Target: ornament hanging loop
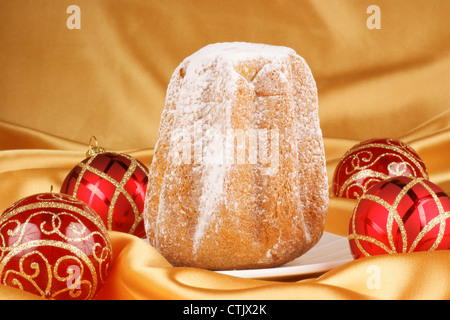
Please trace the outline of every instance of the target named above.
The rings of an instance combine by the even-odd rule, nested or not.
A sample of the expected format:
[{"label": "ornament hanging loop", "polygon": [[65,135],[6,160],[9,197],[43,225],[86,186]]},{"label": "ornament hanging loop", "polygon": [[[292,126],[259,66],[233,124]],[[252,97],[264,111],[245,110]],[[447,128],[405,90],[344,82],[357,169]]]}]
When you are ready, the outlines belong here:
[{"label": "ornament hanging loop", "polygon": [[[103,148],[98,146],[98,142],[96,137],[95,136],[91,136],[89,143],[89,148],[87,152],[86,151],[86,156],[89,157],[94,156],[98,154],[106,152],[107,151]],[[93,146],[93,141],[95,144],[95,146]]]}]

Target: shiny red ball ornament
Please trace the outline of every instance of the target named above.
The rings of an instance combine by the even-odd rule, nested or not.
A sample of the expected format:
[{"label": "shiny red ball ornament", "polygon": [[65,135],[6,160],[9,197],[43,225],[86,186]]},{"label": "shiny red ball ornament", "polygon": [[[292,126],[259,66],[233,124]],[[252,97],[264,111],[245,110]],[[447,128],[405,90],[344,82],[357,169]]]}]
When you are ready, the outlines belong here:
[{"label": "shiny red ball ornament", "polygon": [[336,168],[333,179],[333,188],[335,196],[344,198],[357,199],[365,193],[371,186],[380,181],[397,176],[405,176],[420,177],[428,179],[428,174],[424,163],[419,156],[410,146],[403,142],[393,139],[386,139],[372,139],[357,144],[350,149],[342,158]]},{"label": "shiny red ball ornament", "polygon": [[127,154],[108,152],[98,147],[91,148],[87,151],[87,158],[76,165],[69,173],[62,184],[60,192],[72,195],[86,203],[98,213],[103,220],[108,230],[118,231],[132,234],[141,238],[145,238],[144,222],[142,216],[148,179],[148,168],[141,162]]},{"label": "shiny red ball ornament", "polygon": [[42,193],[27,197],[15,203],[6,210],[0,217],[0,283],[26,291],[48,299],[93,299],[101,288],[109,274],[112,263],[112,247],[104,224],[97,214],[83,202],[66,194],[48,193]]},{"label": "shiny red ball ornament", "polygon": [[399,176],[379,182],[372,186],[358,201],[349,224],[349,241],[351,250],[355,259],[363,257],[383,254],[402,253],[421,251],[446,250],[450,249],[450,197],[438,186],[426,179],[413,177]]}]

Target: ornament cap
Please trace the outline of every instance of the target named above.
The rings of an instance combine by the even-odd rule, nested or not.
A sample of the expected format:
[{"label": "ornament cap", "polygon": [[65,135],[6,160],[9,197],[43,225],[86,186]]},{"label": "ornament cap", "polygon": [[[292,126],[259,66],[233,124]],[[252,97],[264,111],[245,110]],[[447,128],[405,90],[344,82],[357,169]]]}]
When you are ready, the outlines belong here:
[{"label": "ornament cap", "polygon": [[[89,148],[86,154],[87,157],[91,157],[96,155],[99,154],[106,152],[107,151],[103,148],[98,146],[98,142],[96,137],[94,136],[93,135],[90,139],[89,144]],[[95,146],[93,146],[93,141],[94,139]]]}]

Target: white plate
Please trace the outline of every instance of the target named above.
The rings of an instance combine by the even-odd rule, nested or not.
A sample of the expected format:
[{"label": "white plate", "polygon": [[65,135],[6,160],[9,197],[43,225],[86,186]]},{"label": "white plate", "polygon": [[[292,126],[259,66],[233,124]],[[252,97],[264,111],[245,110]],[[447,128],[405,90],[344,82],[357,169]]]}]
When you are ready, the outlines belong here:
[{"label": "white plate", "polygon": [[305,277],[305,275],[322,273],[328,271],[345,263],[353,260],[349,245],[347,238],[330,233],[324,232],[323,236],[316,245],[303,255],[298,258],[283,265],[275,268],[239,270],[235,270],[215,271],[220,273],[243,278],[247,278],[269,280],[284,280]]}]

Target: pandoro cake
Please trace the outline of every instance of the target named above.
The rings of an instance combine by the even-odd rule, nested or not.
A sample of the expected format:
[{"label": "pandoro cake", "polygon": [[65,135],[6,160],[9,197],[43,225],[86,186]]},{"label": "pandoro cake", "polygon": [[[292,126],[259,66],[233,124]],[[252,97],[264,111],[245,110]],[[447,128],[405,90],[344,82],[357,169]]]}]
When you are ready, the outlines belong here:
[{"label": "pandoro cake", "polygon": [[318,114],[318,101],[316,83],[306,61],[291,48],[269,45],[237,42],[210,44],[188,57],[175,69],[167,89],[165,106],[162,114],[159,135],[150,169],[144,214],[146,232],[150,243],[174,266],[186,266],[217,270],[264,268],[279,266],[305,253],[319,240],[323,233],[328,203],[328,183],[322,134]]}]

